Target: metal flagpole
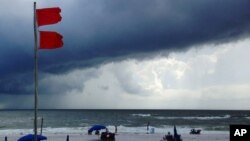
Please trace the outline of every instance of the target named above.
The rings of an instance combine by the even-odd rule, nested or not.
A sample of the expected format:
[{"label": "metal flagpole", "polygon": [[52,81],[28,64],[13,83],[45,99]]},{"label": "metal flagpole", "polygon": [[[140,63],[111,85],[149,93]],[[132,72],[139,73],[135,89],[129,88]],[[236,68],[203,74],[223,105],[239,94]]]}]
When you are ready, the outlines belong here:
[{"label": "metal flagpole", "polygon": [[34,66],[35,64],[34,71],[34,84],[35,82],[34,87],[34,141],[37,141],[37,111],[38,95],[38,52],[37,35],[37,29],[36,12],[36,2],[34,2],[34,60],[35,58]]}]

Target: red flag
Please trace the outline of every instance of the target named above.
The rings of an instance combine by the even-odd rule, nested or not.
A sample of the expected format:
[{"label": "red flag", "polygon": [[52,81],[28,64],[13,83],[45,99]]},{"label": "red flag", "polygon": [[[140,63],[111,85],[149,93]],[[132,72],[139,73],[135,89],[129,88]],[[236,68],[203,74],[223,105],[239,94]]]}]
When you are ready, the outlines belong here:
[{"label": "red flag", "polygon": [[63,42],[62,40],[63,36],[56,32],[50,31],[40,31],[40,49],[54,49],[59,48],[63,46]]},{"label": "red flag", "polygon": [[36,9],[37,21],[38,26],[48,25],[51,24],[55,24],[61,21],[62,17],[60,15],[61,9],[58,7],[54,7],[52,8]]}]

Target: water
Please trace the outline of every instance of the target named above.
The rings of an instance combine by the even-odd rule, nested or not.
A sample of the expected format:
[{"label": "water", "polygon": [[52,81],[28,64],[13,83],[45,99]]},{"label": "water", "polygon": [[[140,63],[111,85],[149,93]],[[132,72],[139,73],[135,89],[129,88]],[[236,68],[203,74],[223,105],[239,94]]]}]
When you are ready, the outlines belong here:
[{"label": "water", "polygon": [[[62,133],[85,133],[90,126],[97,124],[102,124],[107,126],[111,131],[114,130],[114,125],[118,125],[118,130],[122,132],[132,132],[136,133],[145,132],[146,130],[147,123],[150,122],[150,127],[155,128],[156,132],[166,132],[166,130],[172,130],[174,124],[176,125],[180,132],[186,132],[190,130],[190,128],[200,128],[203,130],[228,131],[230,124],[250,124],[250,111],[225,111],[203,110],[39,110],[38,116],[44,118],[43,132]],[[33,110],[0,110],[0,133],[12,133],[14,132],[19,133],[32,132],[33,126]],[[41,118],[39,118],[39,128],[40,124]]]}]

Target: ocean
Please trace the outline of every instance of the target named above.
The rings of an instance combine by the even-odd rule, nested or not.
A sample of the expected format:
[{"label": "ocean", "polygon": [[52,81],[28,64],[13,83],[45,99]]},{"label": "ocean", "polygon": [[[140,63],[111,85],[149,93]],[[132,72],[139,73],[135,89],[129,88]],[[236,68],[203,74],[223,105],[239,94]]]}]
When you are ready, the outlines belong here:
[{"label": "ocean", "polygon": [[[172,130],[175,124],[179,132],[188,132],[192,128],[199,128],[203,130],[212,131],[228,131],[230,124],[250,124],[250,111],[238,111],[210,110],[39,110],[38,113],[39,118],[38,123],[39,121],[38,127],[40,132],[41,121],[41,117],[43,117],[43,132],[56,133],[87,133],[87,130],[93,125],[97,124],[101,124],[106,126],[111,130],[109,131],[114,131],[115,124],[118,128],[118,132],[141,133],[146,132],[147,128],[147,123],[150,122],[150,129],[154,128],[154,132],[165,133],[170,130]],[[33,110],[0,110],[0,134],[25,133],[29,133],[33,131],[33,122],[34,116]]]}]

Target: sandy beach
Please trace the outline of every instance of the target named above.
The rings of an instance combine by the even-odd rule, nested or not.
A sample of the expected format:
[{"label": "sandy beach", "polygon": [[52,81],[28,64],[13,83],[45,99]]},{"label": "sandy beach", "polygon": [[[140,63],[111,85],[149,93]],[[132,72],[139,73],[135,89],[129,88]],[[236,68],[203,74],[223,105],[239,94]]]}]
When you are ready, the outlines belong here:
[{"label": "sandy beach", "polygon": [[[208,131],[199,135],[181,134],[182,136],[183,141],[228,141],[229,139],[229,133],[225,131]],[[116,135],[116,141],[160,141],[162,138],[164,134],[160,133],[150,134],[145,134],[139,133],[141,134],[129,133],[118,133],[120,134]],[[72,141],[98,141],[100,140],[98,136],[97,135],[77,134],[69,134],[69,140]],[[49,134],[44,134],[48,137],[48,141],[66,141],[66,138],[67,134],[51,134],[47,133]],[[8,141],[17,141],[18,138],[22,136],[23,135],[9,135],[8,137]],[[1,135],[0,138],[0,140],[4,140],[5,135]]]}]

